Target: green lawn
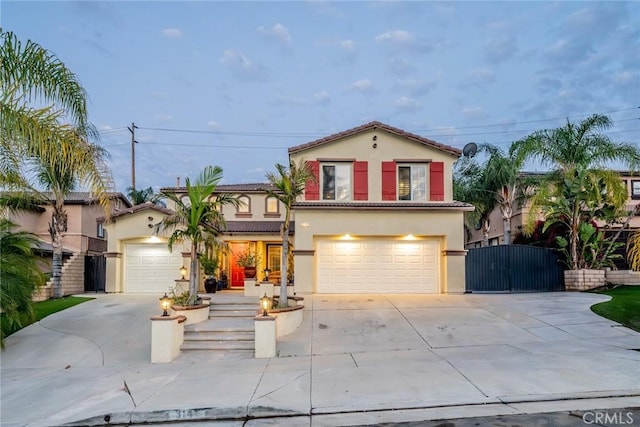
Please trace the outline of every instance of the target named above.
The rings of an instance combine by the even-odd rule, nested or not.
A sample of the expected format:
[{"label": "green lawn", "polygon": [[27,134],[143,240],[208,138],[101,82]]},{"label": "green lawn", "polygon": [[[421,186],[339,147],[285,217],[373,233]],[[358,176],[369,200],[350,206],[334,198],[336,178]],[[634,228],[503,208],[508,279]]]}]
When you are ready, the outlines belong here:
[{"label": "green lawn", "polygon": [[596,304],[591,307],[592,311],[601,316],[619,323],[640,332],[640,286],[622,286],[611,290],[598,291],[598,293],[609,295],[613,298],[609,301]]},{"label": "green lawn", "polygon": [[[29,319],[28,316],[23,316],[22,321],[22,327],[25,327],[34,322],[42,319],[54,313],[61,311],[78,304],[94,299],[95,298],[77,297],[70,296],[58,299],[53,299],[35,303],[33,304],[34,312],[34,319]],[[0,323],[4,336],[8,336],[22,328],[14,327],[10,327],[8,323],[4,319],[4,315],[0,315]]]}]

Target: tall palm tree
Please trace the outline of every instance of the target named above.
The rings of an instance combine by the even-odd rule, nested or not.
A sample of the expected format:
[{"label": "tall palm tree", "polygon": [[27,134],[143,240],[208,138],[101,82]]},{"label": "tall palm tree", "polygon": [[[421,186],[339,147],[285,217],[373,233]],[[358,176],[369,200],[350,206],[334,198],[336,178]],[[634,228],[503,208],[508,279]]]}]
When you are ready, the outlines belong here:
[{"label": "tall palm tree", "polygon": [[223,175],[223,169],[218,166],[207,166],[200,173],[192,184],[189,178],[185,179],[186,195],[182,195],[164,191],[162,195],[174,204],[175,213],[166,217],[157,226],[156,231],[167,230],[173,232],[168,240],[168,245],[171,250],[176,243],[188,241],[191,243],[191,255],[189,289],[190,302],[193,304],[197,298],[198,286],[198,271],[199,263],[198,254],[205,242],[218,235],[225,227],[225,222],[221,212],[221,207],[226,205],[239,206],[240,202],[235,196],[224,193],[212,196]]},{"label": "tall palm tree", "polygon": [[[8,322],[9,326],[15,325],[20,327],[22,316],[32,316],[32,301],[33,295],[44,282],[44,276],[38,267],[39,257],[33,253],[33,249],[37,248],[39,240],[35,235],[22,231],[15,231],[17,225],[5,218],[0,218],[0,278],[0,309],[3,316],[3,322]],[[0,345],[4,346],[4,327],[0,340]]]},{"label": "tall palm tree", "polygon": [[285,206],[285,217],[282,230],[281,283],[280,288],[279,307],[288,307],[287,287],[289,267],[288,259],[289,257],[289,235],[291,211],[293,205],[299,197],[303,194],[306,183],[317,179],[313,173],[309,164],[305,160],[301,160],[297,163],[291,160],[289,168],[281,164],[275,164],[276,172],[268,172],[266,176],[269,181],[276,189],[268,192],[269,196],[276,198]]},{"label": "tall palm tree", "polygon": [[155,193],[152,187],[148,187],[144,189],[136,189],[132,187],[127,187],[127,195],[132,203],[133,205],[137,205],[142,204],[149,202],[159,206],[166,207],[161,195]]},{"label": "tall palm tree", "polygon": [[580,268],[579,245],[579,236],[580,224],[593,218],[585,217],[585,213],[592,212],[607,206],[614,210],[621,208],[627,195],[618,179],[604,168],[612,162],[618,162],[630,168],[636,168],[640,163],[640,149],[631,144],[612,141],[608,136],[601,134],[612,126],[612,121],[605,115],[593,115],[576,124],[568,121],[566,125],[560,128],[537,131],[512,145],[510,153],[524,160],[538,160],[545,166],[552,167],[552,172],[540,181],[535,195],[531,200],[530,219],[540,210],[550,209],[560,215],[568,215],[569,237],[569,265],[571,269]]},{"label": "tall palm tree", "polygon": [[12,32],[5,32],[1,31],[0,57],[0,185],[10,189],[22,189],[31,187],[24,165],[56,165],[62,175],[70,173],[81,177],[105,208],[105,214],[109,214],[109,204],[108,191],[112,186],[111,176],[103,160],[105,153],[100,156],[93,156],[101,149],[91,142],[97,140],[98,135],[94,127],[88,120],[86,100],[87,95],[77,78],[56,55],[30,40],[23,44]]},{"label": "tall palm tree", "polygon": [[499,147],[489,144],[480,144],[478,152],[486,152],[489,156],[483,167],[480,186],[482,190],[490,192],[496,199],[496,203],[501,213],[503,222],[504,244],[511,244],[511,221],[516,203],[521,193],[520,188],[521,181],[520,174],[523,162],[521,158],[512,153],[504,153]]}]

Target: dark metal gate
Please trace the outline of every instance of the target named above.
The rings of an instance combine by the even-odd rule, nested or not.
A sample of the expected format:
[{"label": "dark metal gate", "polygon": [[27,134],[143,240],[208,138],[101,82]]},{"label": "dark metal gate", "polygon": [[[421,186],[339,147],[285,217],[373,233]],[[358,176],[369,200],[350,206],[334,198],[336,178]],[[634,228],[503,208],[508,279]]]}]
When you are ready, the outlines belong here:
[{"label": "dark metal gate", "polygon": [[97,256],[86,255],[85,260],[84,287],[85,292],[105,292],[106,274],[106,259],[103,255]]},{"label": "dark metal gate", "polygon": [[523,245],[502,245],[470,249],[466,257],[466,292],[541,292],[564,291],[564,269],[559,257],[560,255],[557,250]]}]

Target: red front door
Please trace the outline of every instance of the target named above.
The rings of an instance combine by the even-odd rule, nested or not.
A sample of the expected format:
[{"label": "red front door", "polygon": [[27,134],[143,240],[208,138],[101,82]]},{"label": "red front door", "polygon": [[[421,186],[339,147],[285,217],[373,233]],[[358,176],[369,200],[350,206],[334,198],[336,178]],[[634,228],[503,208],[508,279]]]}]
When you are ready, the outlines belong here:
[{"label": "red front door", "polygon": [[242,243],[232,242],[230,246],[231,252],[230,260],[231,264],[230,269],[231,274],[230,279],[230,287],[244,287],[244,268],[237,265],[237,257],[241,254],[249,249],[249,243]]}]

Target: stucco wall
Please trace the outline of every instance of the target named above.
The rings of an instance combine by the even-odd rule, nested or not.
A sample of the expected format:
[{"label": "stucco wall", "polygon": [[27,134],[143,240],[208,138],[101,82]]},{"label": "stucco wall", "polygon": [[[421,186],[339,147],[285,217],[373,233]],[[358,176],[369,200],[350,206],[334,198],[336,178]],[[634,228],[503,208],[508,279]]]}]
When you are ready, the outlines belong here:
[{"label": "stucco wall", "polygon": [[[421,159],[444,163],[444,201],[453,201],[452,178],[452,170],[453,164],[457,157],[447,153],[400,137],[379,129],[368,131],[291,155],[291,159],[297,162],[301,160],[332,159],[352,159],[360,161],[368,161],[368,201],[374,202],[382,200],[382,162],[397,159]],[[372,148],[375,142],[377,148]],[[374,136],[378,137],[373,141]]]},{"label": "stucco wall", "polygon": [[[440,262],[441,268],[441,291],[449,293],[456,292],[464,292],[464,257],[462,253],[464,249],[464,234],[461,211],[410,211],[380,210],[342,210],[304,209],[297,212],[295,249],[297,253],[295,257],[295,282],[296,292],[316,292],[316,276],[314,255],[316,238],[337,237],[348,234],[356,239],[360,237],[400,239],[410,234],[417,239],[439,239],[441,254]],[[462,252],[458,255],[444,255],[448,251]]]}]

